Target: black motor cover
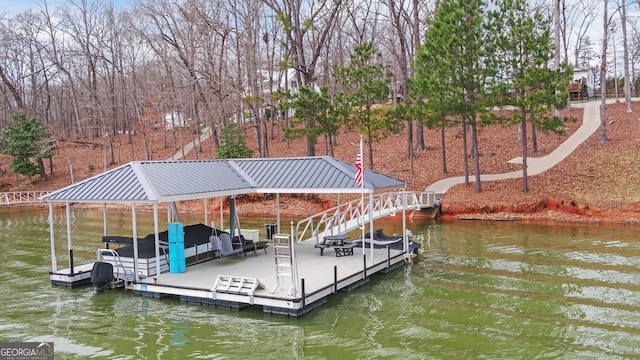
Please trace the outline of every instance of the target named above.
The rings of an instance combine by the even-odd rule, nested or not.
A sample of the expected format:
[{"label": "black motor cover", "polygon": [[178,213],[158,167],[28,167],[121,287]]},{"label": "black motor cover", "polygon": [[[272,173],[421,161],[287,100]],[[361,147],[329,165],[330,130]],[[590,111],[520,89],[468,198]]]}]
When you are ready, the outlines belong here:
[{"label": "black motor cover", "polygon": [[113,266],[111,263],[101,262],[95,262],[91,274],[91,281],[95,288],[98,292],[102,291],[113,282],[114,278],[113,273]]}]

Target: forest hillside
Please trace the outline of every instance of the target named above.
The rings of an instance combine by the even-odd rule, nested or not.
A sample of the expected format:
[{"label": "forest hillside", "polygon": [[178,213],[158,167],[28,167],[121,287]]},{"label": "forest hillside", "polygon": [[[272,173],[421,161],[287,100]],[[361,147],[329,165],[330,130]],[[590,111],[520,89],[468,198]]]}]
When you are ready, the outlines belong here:
[{"label": "forest hillside", "polygon": [[[634,113],[627,113],[623,103],[608,105],[607,135],[610,141],[604,145],[600,144],[599,131],[564,161],[543,174],[529,178],[529,193],[522,193],[522,179],[482,183],[482,193],[476,195],[474,186],[459,185],[451,189],[441,200],[444,217],[495,219],[530,219],[570,221],[635,222],[640,221],[640,116],[640,103],[634,103]],[[110,169],[133,160],[164,160],[180,152],[181,146],[190,142],[194,136],[191,132],[149,131],[132,136],[120,135],[113,140],[113,153],[108,149],[106,138],[80,141],[60,141],[53,160],[53,172],[46,181],[36,176],[31,182],[26,177],[18,177],[9,170],[10,157],[0,154],[0,191],[56,190],[72,183],[71,168],[73,172],[73,181],[77,182],[101,172],[106,168]],[[445,129],[447,172],[442,171],[442,149],[439,130],[425,130],[424,136],[427,149],[416,152],[413,162],[407,157],[407,136],[405,127],[399,134],[394,134],[374,145],[374,170],[408,181],[408,190],[423,190],[432,183],[440,179],[464,174],[461,130],[454,128]],[[483,174],[507,172],[520,169],[519,165],[509,164],[509,160],[521,155],[521,145],[517,136],[517,127],[504,127],[494,125],[479,129],[480,169]],[[283,200],[282,215],[298,217],[302,214],[311,214],[333,205],[335,198],[309,197],[288,197]],[[538,133],[538,155],[529,149],[529,157],[542,156],[552,151],[581,124],[582,109],[571,109],[563,114],[576,118],[576,122],[567,123],[565,135]],[[305,140],[286,142],[280,129],[274,126],[268,145],[269,157],[305,156],[306,151]],[[359,137],[354,131],[339,134],[334,151],[334,157],[354,163]],[[242,199],[242,213],[258,215],[272,213],[273,199],[255,196]],[[197,150],[186,153],[184,159],[215,159],[215,149],[211,141],[204,141]],[[254,128],[248,127],[245,132],[248,147],[255,147]],[[319,139],[316,149],[316,155],[326,155],[323,140]],[[196,212],[200,204],[190,204],[183,207]],[[474,171],[471,159],[469,160],[470,171]]]}]

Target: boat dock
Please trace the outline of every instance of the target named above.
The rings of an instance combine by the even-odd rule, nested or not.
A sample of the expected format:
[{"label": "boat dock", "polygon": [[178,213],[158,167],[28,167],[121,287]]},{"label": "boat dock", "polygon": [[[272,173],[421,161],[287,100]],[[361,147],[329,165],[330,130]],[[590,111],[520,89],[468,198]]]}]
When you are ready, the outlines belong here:
[{"label": "boat dock", "polygon": [[[162,273],[158,276],[143,279],[133,284],[133,292],[139,295],[160,298],[167,296],[177,296],[182,301],[220,308],[239,309],[252,305],[261,306],[264,312],[270,314],[297,317],[325,303],[328,297],[338,291],[350,290],[367,282],[373,274],[386,273],[404,264],[404,254],[399,250],[374,249],[374,262],[362,255],[362,248],[355,248],[353,255],[337,257],[332,249],[328,249],[322,257],[318,249],[310,245],[296,245],[297,269],[301,287],[292,291],[292,284],[290,278],[278,279],[272,246],[268,248],[269,255],[260,250],[256,256],[249,252],[246,257],[235,256],[216,259],[189,266],[184,273]],[[216,285],[218,278],[227,279],[235,279],[235,286],[232,281]],[[371,249],[367,248],[364,255],[369,256]]]},{"label": "boat dock", "polygon": [[[71,202],[103,204],[104,220],[104,238],[126,235],[112,233],[106,217],[108,203],[128,203],[131,208],[132,237],[126,255],[103,249],[96,251],[96,263],[109,270],[94,273],[111,274],[137,295],[160,298],[174,295],[186,302],[237,310],[246,306],[262,306],[265,313],[297,317],[326,302],[328,296],[342,290],[349,290],[367,282],[374,274],[385,273],[404,264],[412,256],[406,226],[406,212],[435,206],[434,194],[407,192],[403,181],[365,168],[362,184],[355,183],[355,166],[330,157],[303,157],[299,158],[206,160],[192,161],[152,161],[132,162],[45,195],[50,214],[51,284],[75,287],[90,283],[102,283],[103,277],[96,276],[100,281],[92,282],[93,263],[76,265],[74,261],[70,207]],[[185,253],[176,257],[189,266],[180,266],[180,271],[167,271],[168,255],[172,254],[170,237],[168,251],[165,247],[165,226],[159,217],[159,204],[167,204],[167,225],[178,222],[176,202],[185,201],[204,201],[204,224],[208,224],[207,199],[229,197],[229,231],[225,238],[241,236],[234,197],[254,193],[276,194],[275,231],[265,253],[264,249],[247,253],[241,240],[242,254],[227,256],[238,252],[225,242],[213,241],[221,233],[209,230],[192,235],[185,234]],[[279,195],[292,193],[322,193],[336,196],[336,207],[302,220],[287,233],[280,228]],[[374,240],[374,220],[397,214],[403,214],[403,233],[393,241],[394,247]],[[64,257],[68,262],[67,269],[59,269],[57,256],[62,250],[56,246],[52,207],[54,203],[65,203],[67,242]],[[153,233],[142,239],[138,239],[136,207],[139,203],[153,206]],[[358,228],[362,229],[360,245],[341,243],[336,246],[323,244],[328,236],[344,235]],[[355,197],[360,194],[359,199],[344,202],[340,194]],[[367,244],[366,233],[376,246],[363,248],[361,243]],[[223,212],[219,211],[221,228],[223,224]]]}]

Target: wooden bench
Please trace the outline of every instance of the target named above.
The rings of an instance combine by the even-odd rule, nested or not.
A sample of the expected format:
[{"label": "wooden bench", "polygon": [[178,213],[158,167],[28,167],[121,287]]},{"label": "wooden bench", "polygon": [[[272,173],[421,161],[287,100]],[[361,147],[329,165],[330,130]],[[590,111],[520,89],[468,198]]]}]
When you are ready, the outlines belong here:
[{"label": "wooden bench", "polygon": [[334,246],[335,252],[336,257],[346,256],[353,255],[353,249],[358,245],[355,243],[349,243],[349,244],[342,246]]}]

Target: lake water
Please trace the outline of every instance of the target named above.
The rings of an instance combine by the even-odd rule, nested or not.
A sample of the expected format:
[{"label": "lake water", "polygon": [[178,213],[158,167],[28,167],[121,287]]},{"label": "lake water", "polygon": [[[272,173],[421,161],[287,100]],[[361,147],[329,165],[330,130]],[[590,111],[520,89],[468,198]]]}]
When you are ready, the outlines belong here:
[{"label": "lake water", "polygon": [[[375,276],[370,283],[351,292],[330,297],[327,304],[298,319],[265,316],[259,307],[237,312],[181,303],[174,299],[148,299],[118,289],[96,295],[90,287],[73,290],[51,286],[49,282],[50,261],[47,210],[25,208],[0,208],[0,310],[0,341],[54,341],[56,359],[108,358],[113,359],[224,359],[474,359],[478,358],[539,359],[591,359],[640,357],[640,246],[637,226],[572,225],[532,225],[515,222],[410,222],[409,226],[426,250],[413,265],[386,275]],[[77,264],[93,258],[102,232],[102,213],[98,211],[73,211],[74,250]],[[130,212],[110,213],[108,224],[122,235],[130,235]],[[66,237],[63,214],[56,212],[56,237],[60,242],[59,263],[63,266]],[[388,233],[401,231],[401,224],[397,218],[376,223]],[[151,231],[150,214],[138,214],[138,219],[141,236]],[[244,227],[262,228],[265,221],[243,223]],[[181,219],[187,224],[201,219]]]}]

